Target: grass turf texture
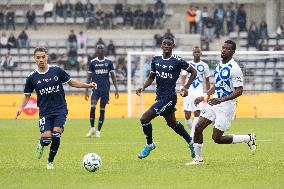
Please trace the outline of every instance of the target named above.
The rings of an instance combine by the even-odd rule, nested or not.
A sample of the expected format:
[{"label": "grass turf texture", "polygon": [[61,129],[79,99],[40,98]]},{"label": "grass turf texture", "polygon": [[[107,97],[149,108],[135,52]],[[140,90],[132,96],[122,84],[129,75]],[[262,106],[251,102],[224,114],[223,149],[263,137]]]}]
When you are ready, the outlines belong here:
[{"label": "grass turf texture", "polygon": [[[257,136],[258,150],[256,155],[251,155],[247,144],[225,145],[217,145],[211,140],[212,126],[208,127],[205,131],[203,153],[205,164],[200,166],[184,166],[189,161],[190,157],[185,141],[171,130],[162,119],[157,119],[152,122],[154,140],[157,144],[157,148],[145,159],[140,160],[136,157],[146,142],[138,119],[109,119],[104,122],[101,138],[86,138],[85,135],[89,128],[88,120],[68,120],[65,127],[65,131],[61,139],[61,145],[55,160],[55,170],[45,170],[49,151],[49,147],[45,149],[42,159],[38,160],[35,156],[35,147],[38,141],[39,133],[37,126],[37,120],[0,120],[0,188],[110,188],[201,188],[284,188],[284,158],[284,141],[283,137],[284,131],[284,119],[239,119],[233,122],[233,126],[228,133],[245,134],[255,132]],[[98,171],[94,173],[87,172],[82,166],[82,157],[89,152],[95,152],[101,156],[104,166]]]}]

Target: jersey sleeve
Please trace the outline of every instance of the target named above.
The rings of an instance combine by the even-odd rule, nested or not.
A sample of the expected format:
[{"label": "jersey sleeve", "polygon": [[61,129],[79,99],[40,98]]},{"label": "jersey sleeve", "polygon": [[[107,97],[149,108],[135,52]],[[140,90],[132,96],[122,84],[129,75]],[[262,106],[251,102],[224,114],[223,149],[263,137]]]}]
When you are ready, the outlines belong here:
[{"label": "jersey sleeve", "polygon": [[114,72],[114,67],[112,62],[110,60],[109,68],[109,72]]},{"label": "jersey sleeve", "polygon": [[189,73],[185,70],[182,70],[181,72],[181,76],[187,76],[188,74]]},{"label": "jersey sleeve", "polygon": [[32,93],[34,89],[34,85],[33,85],[31,77],[27,77],[24,90],[24,94],[31,94]]},{"label": "jersey sleeve", "polygon": [[94,65],[91,61],[89,64],[88,73],[93,73],[94,71]]},{"label": "jersey sleeve", "polygon": [[186,62],[183,58],[180,58],[179,62],[180,64],[180,68],[184,70],[187,70],[190,66],[190,64]]},{"label": "jersey sleeve", "polygon": [[238,87],[243,86],[243,74],[240,68],[241,67],[237,67],[233,70],[232,75],[232,81],[233,87]]},{"label": "jersey sleeve", "polygon": [[152,58],[151,67],[151,71],[149,72],[156,73],[156,66],[155,61],[155,57]]},{"label": "jersey sleeve", "polygon": [[68,82],[72,79],[70,75],[64,70],[60,68],[59,67],[60,73],[60,79],[63,84],[67,83]]},{"label": "jersey sleeve", "polygon": [[208,64],[204,63],[206,64],[204,64],[205,68],[204,74],[205,78],[211,77],[210,76],[210,70]]}]

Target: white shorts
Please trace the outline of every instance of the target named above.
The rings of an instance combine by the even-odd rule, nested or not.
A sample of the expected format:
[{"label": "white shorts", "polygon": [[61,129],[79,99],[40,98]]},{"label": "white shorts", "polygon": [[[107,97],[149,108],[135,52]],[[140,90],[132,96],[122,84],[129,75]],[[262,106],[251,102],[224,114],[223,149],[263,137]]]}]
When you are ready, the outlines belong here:
[{"label": "white shorts", "polygon": [[212,121],[214,125],[215,128],[222,131],[226,131],[230,129],[231,125],[232,118],[234,117],[235,113],[235,111],[226,112],[219,106],[218,105],[212,106],[208,104],[202,109],[200,116],[208,119]]},{"label": "white shorts", "polygon": [[187,111],[194,112],[198,110],[201,110],[205,105],[205,103],[203,102],[200,103],[196,106],[195,107],[194,101],[196,98],[202,96],[202,94],[198,96],[194,95],[189,95],[185,97],[184,96],[183,103],[183,111]]}]

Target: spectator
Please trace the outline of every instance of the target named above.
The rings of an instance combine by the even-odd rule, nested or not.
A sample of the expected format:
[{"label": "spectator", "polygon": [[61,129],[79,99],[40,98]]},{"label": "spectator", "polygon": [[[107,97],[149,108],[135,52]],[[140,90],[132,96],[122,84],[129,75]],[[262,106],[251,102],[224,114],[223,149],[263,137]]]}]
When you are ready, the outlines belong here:
[{"label": "spectator", "polygon": [[8,6],[7,8],[8,10],[6,14],[6,29],[8,30],[10,26],[10,24],[13,28],[14,31],[15,29],[15,13],[13,9]]},{"label": "spectator", "polygon": [[74,30],[70,30],[70,33],[68,37],[68,46],[69,48],[73,47],[77,48],[77,43],[78,45],[77,41],[77,38],[74,32]]},{"label": "spectator", "polygon": [[165,4],[161,1],[163,0],[157,0],[155,4],[154,5],[154,9],[157,10],[163,10],[164,12],[165,8]]},{"label": "spectator", "polygon": [[161,47],[163,38],[160,34],[156,34],[154,35],[155,45],[157,47]]},{"label": "spectator", "polygon": [[55,13],[57,17],[64,17],[64,6],[61,0],[56,0],[55,7]]},{"label": "spectator", "polygon": [[75,18],[78,17],[84,17],[84,7],[81,1],[79,0],[77,0],[77,3],[75,5],[75,12],[74,16]]},{"label": "spectator", "polygon": [[94,28],[96,25],[95,17],[93,16],[91,17],[86,18],[86,27],[87,29]]},{"label": "spectator", "polygon": [[143,28],[144,14],[143,9],[142,11],[141,6],[139,6],[137,10],[134,11],[134,28],[137,29],[141,29]]},{"label": "spectator", "polygon": [[201,26],[201,34],[204,35],[205,21],[209,16],[208,10],[206,6],[204,6],[202,11],[201,14],[201,23],[202,21]]},{"label": "spectator", "polygon": [[261,39],[261,40],[258,46],[258,50],[261,51],[268,51],[268,45],[266,40],[265,39]]},{"label": "spectator", "polygon": [[164,35],[165,38],[165,36],[169,36],[169,37],[174,39],[175,37],[171,32],[170,28],[169,30],[168,28],[166,32]]},{"label": "spectator", "polygon": [[282,51],[284,49],[278,44],[278,40],[275,46],[274,45],[273,51]]},{"label": "spectator", "polygon": [[113,13],[111,11],[107,11],[105,14],[105,19],[104,17],[105,25],[105,29],[113,29],[114,28],[113,17]]},{"label": "spectator", "polygon": [[78,35],[77,34],[77,39],[78,47],[81,49],[86,48],[87,40],[87,39],[84,33],[82,32],[84,31],[80,31]]},{"label": "spectator", "polygon": [[129,26],[133,26],[133,13],[130,7],[128,7],[126,11],[125,10],[123,18],[124,22],[124,26],[129,25]]},{"label": "spectator", "polygon": [[211,16],[210,16],[206,18],[205,17],[203,21],[204,25],[204,36],[208,38],[210,42],[211,42],[214,36],[215,25],[214,20]]},{"label": "spectator", "polygon": [[8,39],[8,44],[7,45],[8,49],[15,48],[17,48],[17,41],[13,33],[10,33],[10,35]]},{"label": "spectator", "polygon": [[90,1],[91,0],[87,0],[87,4],[86,2],[84,9],[85,13],[83,14],[85,14],[85,18],[93,17],[94,15],[94,9],[95,11],[94,6]]},{"label": "spectator", "polygon": [[282,81],[282,77],[278,75],[280,74],[277,72],[276,72],[272,82],[272,86],[273,90],[277,91],[281,91],[282,90],[283,82]]},{"label": "spectator", "polygon": [[219,38],[221,33],[225,32],[224,31],[223,26],[224,25],[225,11],[223,7],[223,4],[219,4],[217,8],[215,10],[214,14],[215,30],[216,38]]},{"label": "spectator", "polygon": [[32,5],[30,5],[28,10],[26,14],[26,18],[25,29],[26,30],[28,29],[29,25],[33,26],[35,30],[37,30],[36,15],[35,11],[33,9]]},{"label": "spectator", "polygon": [[246,26],[246,11],[244,9],[244,4],[241,4],[239,7],[238,12],[237,10],[236,23],[239,27],[239,32],[246,31],[247,31]]},{"label": "spectator", "polygon": [[0,48],[7,48],[8,42],[8,38],[6,32],[3,31],[0,38]]},{"label": "spectator", "polygon": [[68,63],[68,55],[65,53],[64,53],[60,55],[58,59],[58,63],[61,68],[63,68],[67,70],[68,65],[67,61]]},{"label": "spectator", "polygon": [[277,36],[277,39],[279,39],[283,37],[284,37],[284,23],[280,24],[277,28],[276,32]]},{"label": "spectator", "polygon": [[86,54],[82,54],[81,56],[78,56],[78,60],[77,60],[79,64],[79,66],[81,69],[86,71],[87,69],[88,62],[88,58]]},{"label": "spectator", "polygon": [[47,2],[45,2],[43,8],[44,18],[45,22],[47,17],[52,17],[53,15],[53,11],[54,5],[52,1],[51,0],[47,0]]},{"label": "spectator", "polygon": [[109,56],[116,56],[116,49],[114,45],[112,40],[111,39],[107,47],[106,55]]},{"label": "spectator", "polygon": [[153,28],[154,20],[154,14],[151,8],[152,7],[148,7],[147,11],[145,13],[144,20],[145,18],[144,25],[145,23],[145,28],[147,29],[151,29]]},{"label": "spectator", "polygon": [[259,32],[260,39],[268,39],[268,32],[267,25],[265,21],[263,21],[260,23]]},{"label": "spectator", "polygon": [[4,29],[4,23],[5,17],[4,13],[2,9],[0,9],[0,29]]},{"label": "spectator", "polygon": [[48,59],[50,64],[56,64],[58,60],[58,58],[57,54],[56,54],[53,52],[49,54],[49,59]]},{"label": "spectator", "polygon": [[68,53],[67,68],[67,70],[69,70],[73,68],[75,68],[78,72],[80,68],[79,65],[79,64],[77,60],[78,60],[78,56],[77,49],[75,47],[71,47]]},{"label": "spectator", "polygon": [[231,4],[230,4],[227,9],[226,14],[226,19],[227,31],[228,36],[229,34],[230,33],[234,31],[235,12]]},{"label": "spectator", "polygon": [[123,17],[123,15],[124,7],[122,3],[118,2],[117,2],[114,7],[114,11],[115,17]]},{"label": "spectator", "polygon": [[209,51],[210,50],[209,43],[210,41],[208,37],[201,37],[201,45],[200,46],[202,51]]},{"label": "spectator", "polygon": [[73,8],[74,10],[73,4],[69,1],[71,0],[67,0],[64,6],[64,16],[67,17],[73,17]]},{"label": "spectator", "polygon": [[119,57],[117,63],[117,65],[115,69],[116,75],[116,77],[118,84],[122,84],[126,86],[127,70],[126,66],[125,65],[125,58],[123,57]]},{"label": "spectator", "polygon": [[105,27],[104,22],[104,11],[103,13],[102,9],[98,8],[100,9],[95,13],[95,22],[96,28],[101,29],[99,28],[103,28]]},{"label": "spectator", "polygon": [[259,37],[259,33],[256,23],[253,21],[249,29],[248,34],[248,47],[253,47],[257,48],[258,41]]},{"label": "spectator", "polygon": [[154,22],[155,28],[159,28],[162,29],[164,27],[165,17],[164,18],[165,13],[163,9],[157,9],[159,10],[155,10],[154,14],[155,20],[155,24]]},{"label": "spectator", "polygon": [[193,6],[191,5],[189,9],[187,11],[187,16],[188,14],[187,18],[189,25],[189,33],[192,33],[192,29],[194,29],[193,32],[195,33],[197,32],[196,23],[196,12]]},{"label": "spectator", "polygon": [[13,68],[17,67],[17,66],[14,61],[12,56],[11,55],[9,50],[8,53],[5,54],[5,56],[2,56],[1,63],[0,62],[0,67],[1,67],[8,70],[12,71],[13,69]]},{"label": "spectator", "polygon": [[28,46],[28,36],[25,31],[24,29],[19,35],[17,40],[18,42],[18,47],[21,48],[27,48]]},{"label": "spectator", "polygon": [[149,75],[151,70],[151,58],[147,57],[145,63],[143,65],[143,74],[144,78],[148,78]]},{"label": "spectator", "polygon": [[99,44],[101,44],[105,46],[105,42],[103,41],[101,37],[100,36],[97,42],[96,41],[96,46]]},{"label": "spectator", "polygon": [[199,6],[197,6],[195,7],[196,15],[195,19],[196,21],[196,29],[197,33],[201,33],[201,21],[202,23],[201,19],[201,15],[202,13],[200,9],[199,10]]}]

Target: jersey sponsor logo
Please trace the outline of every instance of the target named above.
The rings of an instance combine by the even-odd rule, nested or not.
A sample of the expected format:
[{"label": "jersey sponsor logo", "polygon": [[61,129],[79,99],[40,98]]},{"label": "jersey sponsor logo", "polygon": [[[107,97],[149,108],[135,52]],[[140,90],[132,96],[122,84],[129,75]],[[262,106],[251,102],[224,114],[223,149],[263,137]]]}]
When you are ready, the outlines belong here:
[{"label": "jersey sponsor logo", "polygon": [[173,77],[171,73],[163,72],[156,71],[157,76],[165,79],[169,78],[172,79]]},{"label": "jersey sponsor logo", "polygon": [[103,64],[95,64],[95,67],[102,67],[107,66],[107,63]]},{"label": "jersey sponsor logo", "polygon": [[32,116],[36,114],[37,113],[39,108],[37,106],[37,102],[35,98],[34,97],[30,97],[30,98],[26,106],[25,106],[23,110],[24,114],[29,115],[27,116]]},{"label": "jersey sponsor logo", "polygon": [[52,80],[50,79],[52,78],[47,78],[49,79],[41,79],[45,82],[47,83]]},{"label": "jersey sponsor logo", "polygon": [[99,70],[95,70],[95,74],[107,74],[108,72],[108,70],[106,69],[97,69]]},{"label": "jersey sponsor logo", "polygon": [[41,95],[46,94],[55,93],[60,91],[60,87],[58,84],[57,86],[53,86],[44,88],[39,90],[40,94]]}]

